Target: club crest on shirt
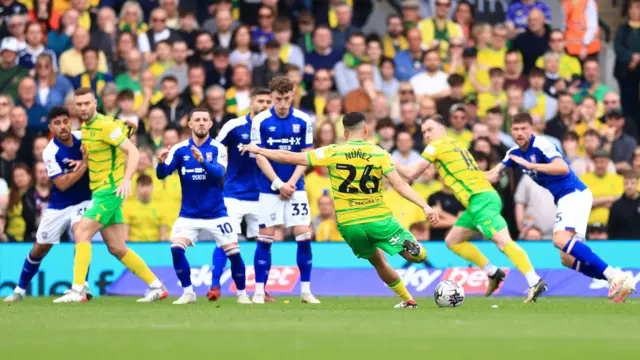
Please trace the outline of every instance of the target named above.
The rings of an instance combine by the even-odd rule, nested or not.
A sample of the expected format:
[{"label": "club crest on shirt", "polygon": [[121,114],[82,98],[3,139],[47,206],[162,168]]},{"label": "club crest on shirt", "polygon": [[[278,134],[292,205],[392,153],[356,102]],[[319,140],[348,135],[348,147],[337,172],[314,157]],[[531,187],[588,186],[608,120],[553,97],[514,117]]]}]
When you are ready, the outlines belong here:
[{"label": "club crest on shirt", "polygon": [[213,160],[213,156],[212,152],[206,152],[205,157],[206,155],[206,161],[208,162],[212,162]]},{"label": "club crest on shirt", "polygon": [[292,129],[293,133],[300,133],[300,124],[292,124]]},{"label": "club crest on shirt", "polygon": [[531,162],[536,163],[536,158],[535,154],[534,154],[530,156]]}]

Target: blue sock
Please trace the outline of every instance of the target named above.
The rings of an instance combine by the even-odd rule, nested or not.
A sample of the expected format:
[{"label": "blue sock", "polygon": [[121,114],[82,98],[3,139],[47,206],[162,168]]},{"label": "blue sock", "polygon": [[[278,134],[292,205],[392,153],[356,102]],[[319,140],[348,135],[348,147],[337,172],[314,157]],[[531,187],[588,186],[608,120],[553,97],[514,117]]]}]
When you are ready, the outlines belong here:
[{"label": "blue sock", "polygon": [[227,257],[224,250],[220,247],[216,247],[216,248],[213,254],[213,261],[212,276],[211,287],[217,286],[220,287],[220,280],[227,262]]},{"label": "blue sock", "polygon": [[188,287],[192,285],[190,275],[190,265],[186,257],[185,253],[185,249],[181,247],[171,247],[174,268],[177,276],[180,281],[183,288]]},{"label": "blue sock", "polygon": [[312,259],[311,240],[306,240],[302,241],[297,241],[297,264],[299,268],[301,277],[300,280],[302,282],[308,282],[310,281],[312,266]]},{"label": "blue sock", "polygon": [[19,280],[18,285],[21,289],[26,290],[30,283],[33,277],[38,273],[40,265],[42,258],[38,258],[34,257],[29,253],[26,258],[24,262],[23,267]]},{"label": "blue sock", "polygon": [[230,250],[230,254],[227,255],[230,261],[231,265],[231,269],[232,277],[236,285],[237,290],[245,290],[246,278],[246,271],[245,264],[242,258],[238,248]]},{"label": "blue sock", "polygon": [[581,267],[587,264],[588,270],[591,275],[586,275],[595,278],[604,278],[604,272],[608,265],[599,257],[585,244],[573,238],[563,249],[564,252],[573,256],[578,261],[581,263]]},{"label": "blue sock", "polygon": [[272,243],[263,241],[257,241],[257,245],[256,250],[254,256],[254,261],[255,279],[256,283],[266,283],[268,278],[269,271],[271,266],[271,247]]},{"label": "blue sock", "polygon": [[572,270],[573,269],[591,278],[603,280],[607,280],[603,273],[598,272],[596,268],[594,268],[591,264],[587,263],[581,263],[580,261],[576,260],[572,266]]}]

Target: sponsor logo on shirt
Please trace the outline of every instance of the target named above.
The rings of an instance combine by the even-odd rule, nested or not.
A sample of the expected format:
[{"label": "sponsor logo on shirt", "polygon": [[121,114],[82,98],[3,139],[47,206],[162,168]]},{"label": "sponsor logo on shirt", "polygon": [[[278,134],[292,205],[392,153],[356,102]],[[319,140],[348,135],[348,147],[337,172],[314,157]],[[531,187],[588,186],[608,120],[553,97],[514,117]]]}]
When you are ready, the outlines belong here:
[{"label": "sponsor logo on shirt", "polygon": [[109,136],[112,141],[114,141],[119,138],[122,134],[122,129],[120,128],[116,128],[115,130],[111,132]]}]

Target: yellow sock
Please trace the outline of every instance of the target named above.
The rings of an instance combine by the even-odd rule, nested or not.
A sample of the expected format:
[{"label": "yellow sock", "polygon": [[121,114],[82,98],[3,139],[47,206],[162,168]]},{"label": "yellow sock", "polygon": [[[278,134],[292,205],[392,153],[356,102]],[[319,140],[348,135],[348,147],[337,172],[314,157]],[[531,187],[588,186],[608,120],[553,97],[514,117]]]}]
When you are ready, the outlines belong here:
[{"label": "yellow sock", "polygon": [[397,281],[392,284],[388,285],[403,301],[413,300],[412,296],[407,289],[402,281],[402,279],[398,279]]},{"label": "yellow sock", "polygon": [[141,257],[132,250],[130,248],[121,261],[127,268],[144,281],[149,285],[155,280],[157,279],[155,275],[149,268]]},{"label": "yellow sock", "polygon": [[74,264],[74,269],[73,284],[83,287],[85,283],[92,255],[92,248],[91,243],[81,242],[83,243],[77,243],[75,247]]},{"label": "yellow sock", "polygon": [[476,246],[468,242],[463,242],[451,246],[451,250],[459,256],[481,268],[483,268],[489,261],[480,251]]},{"label": "yellow sock", "polygon": [[533,271],[533,267],[526,252],[516,243],[513,241],[509,241],[506,245],[503,252],[511,261],[518,269],[522,274],[526,274]]}]

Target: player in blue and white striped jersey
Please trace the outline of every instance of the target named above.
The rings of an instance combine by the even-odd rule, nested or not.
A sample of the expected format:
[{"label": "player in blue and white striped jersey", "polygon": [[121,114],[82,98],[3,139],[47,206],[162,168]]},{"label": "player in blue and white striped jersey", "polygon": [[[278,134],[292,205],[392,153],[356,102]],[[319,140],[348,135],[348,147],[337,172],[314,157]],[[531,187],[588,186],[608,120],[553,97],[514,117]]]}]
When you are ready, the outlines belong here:
[{"label": "player in blue and white striped jersey", "polygon": [[[18,284],[10,296],[4,299],[4,302],[15,302],[23,300],[27,288],[32,278],[38,271],[41,262],[48,253],[54,244],[58,244],[62,235],[71,225],[72,229],[81,218],[91,199],[86,159],[84,159],[81,147],[80,135],[72,133],[69,113],[65,108],[55,107],[48,112],[49,130],[53,133],[54,137],[45,148],[43,152],[43,159],[47,173],[53,184],[48,208],[45,210],[37,231],[36,240],[32,249],[25,260]],[[87,298],[90,299],[91,295],[87,290]]]},{"label": "player in blue and white striped jersey", "polygon": [[537,184],[551,192],[557,205],[556,218],[552,242],[561,252],[562,264],[592,278],[609,280],[609,297],[615,302],[623,302],[628,295],[635,291],[635,283],[623,273],[609,265],[598,256],[585,242],[586,231],[593,200],[592,193],[570,168],[568,162],[554,145],[543,137],[536,137],[533,133],[533,121],[531,115],[522,112],[513,118],[511,132],[517,145],[509,150],[503,161],[486,174],[490,182],[497,182],[503,169],[509,167],[522,169],[523,173],[531,177]]},{"label": "player in blue and white striped jersey", "polygon": [[182,203],[178,219],[174,223],[170,239],[174,270],[183,287],[183,295],[173,304],[195,304],[196,296],[191,281],[191,269],[185,253],[187,247],[194,245],[200,239],[213,239],[225,252],[231,263],[231,272],[238,291],[237,303],[250,304],[252,300],[246,295],[245,284],[246,280],[245,267],[237,241],[237,234],[227,213],[223,198],[223,179],[228,163],[226,147],[209,136],[209,131],[213,124],[209,112],[202,108],[198,108],[189,113],[188,124],[192,131],[192,137],[168,149],[163,149],[158,155],[159,162],[156,169],[156,175],[161,180],[178,170],[182,192]]},{"label": "player in blue and white striped jersey", "polygon": [[[271,247],[276,226],[292,227],[297,243],[297,263],[300,271],[301,287],[301,302],[306,303],[320,303],[310,292],[310,280],[312,265],[311,234],[309,207],[302,176],[307,167],[279,163],[271,161],[258,154],[256,160],[261,172],[258,178],[260,213],[260,231],[254,260],[256,287],[253,302],[259,304],[265,301],[265,287],[271,262]],[[282,76],[273,78],[270,84],[270,88],[273,104],[272,108],[257,115],[252,121],[251,141],[260,147],[300,152],[309,150],[313,143],[313,128],[309,115],[292,107],[294,84],[287,78]]]},{"label": "player in blue and white striped jersey", "polygon": [[[248,156],[243,156],[240,151],[241,146],[250,143],[250,136],[252,119],[259,113],[269,109],[271,105],[271,94],[268,89],[258,88],[252,91],[250,106],[251,110],[250,114],[233,119],[224,124],[216,138],[220,143],[227,147],[229,162],[224,184],[224,201],[233,226],[236,232],[240,233],[243,218],[246,224],[246,238],[256,238],[259,233],[259,194],[257,180],[259,172],[254,155]],[[223,273],[227,258],[223,250],[218,247],[214,252],[213,258],[212,279],[211,288],[207,295],[210,301],[217,301],[220,296],[220,279]],[[276,301],[266,294],[265,301],[270,302]]]}]

